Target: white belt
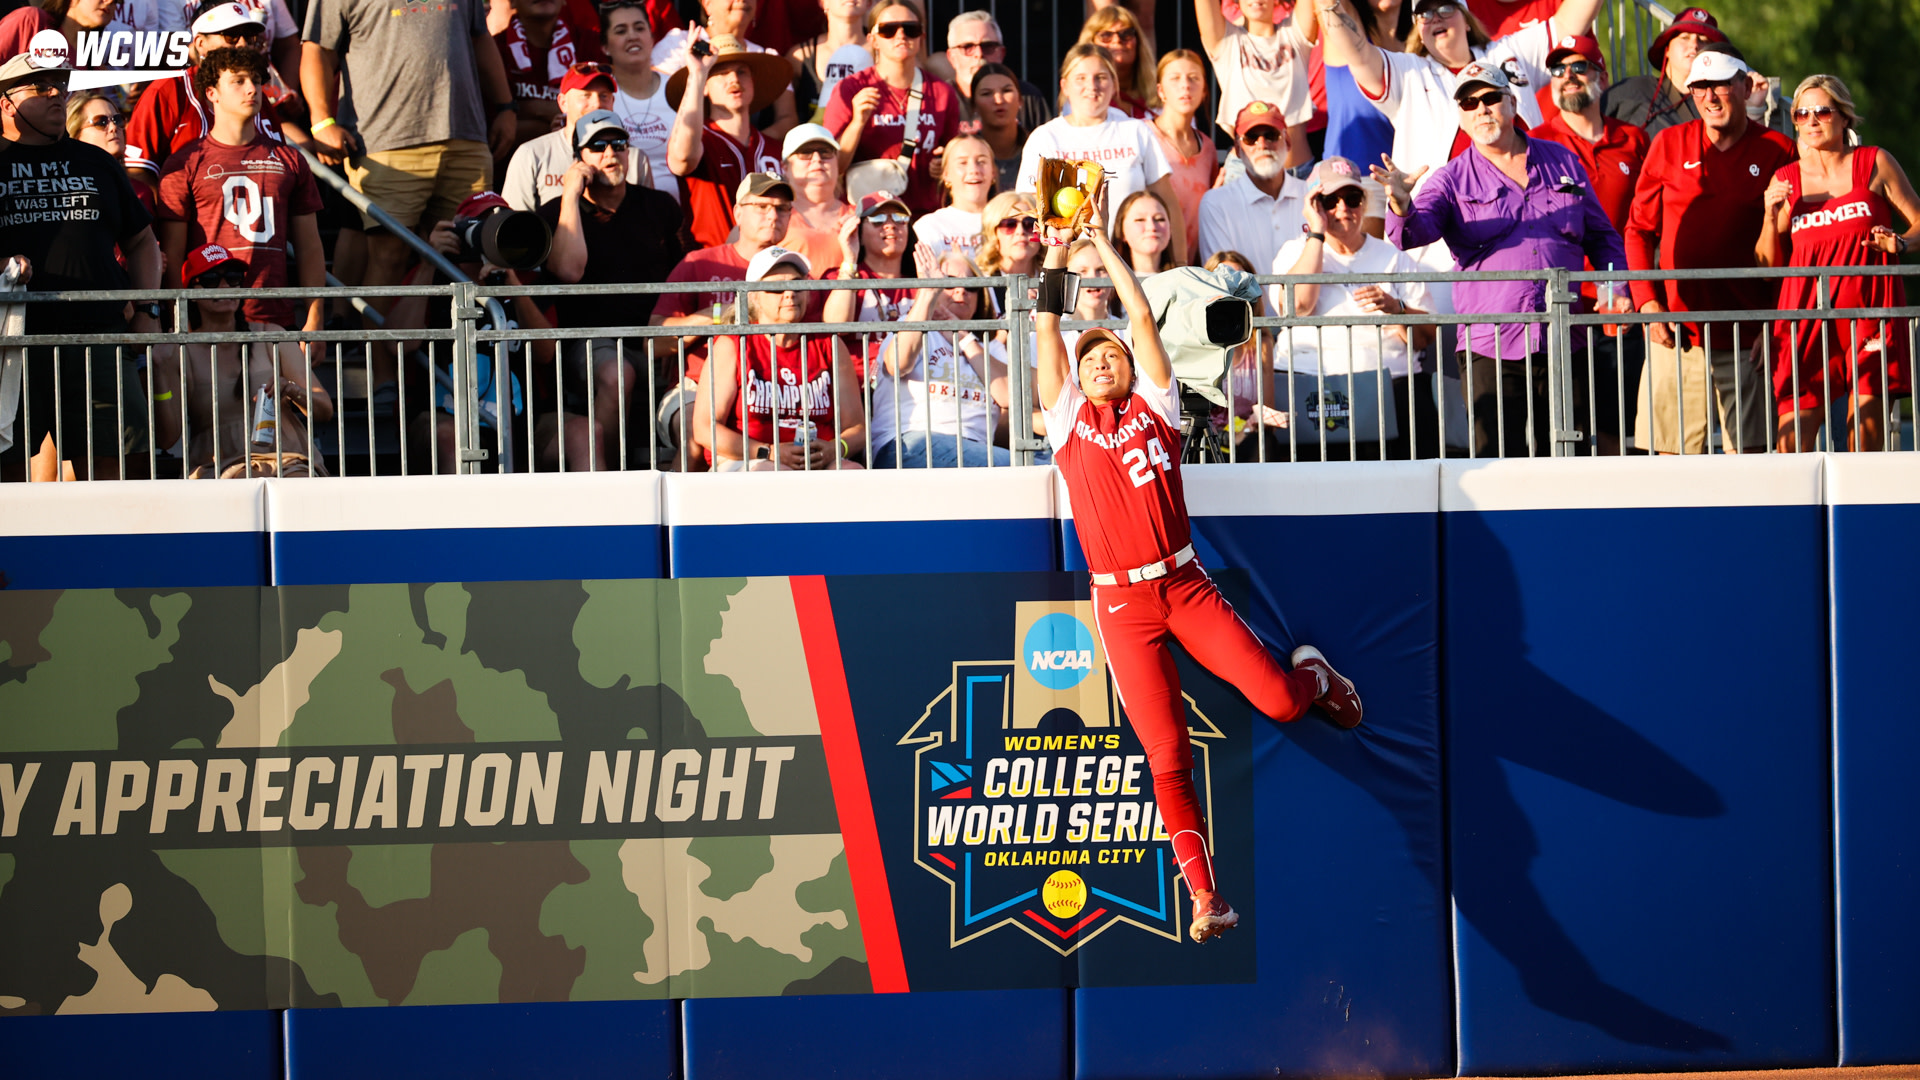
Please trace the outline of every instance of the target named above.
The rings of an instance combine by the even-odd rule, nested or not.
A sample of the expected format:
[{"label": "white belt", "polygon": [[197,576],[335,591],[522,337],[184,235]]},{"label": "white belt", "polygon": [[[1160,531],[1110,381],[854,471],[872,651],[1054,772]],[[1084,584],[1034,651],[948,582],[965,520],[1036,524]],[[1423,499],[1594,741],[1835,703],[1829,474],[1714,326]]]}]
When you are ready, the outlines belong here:
[{"label": "white belt", "polygon": [[1122,576],[1129,585],[1164,578],[1173,570],[1186,565],[1195,559],[1194,547],[1190,543],[1169,558],[1128,570],[1121,574],[1092,573],[1091,578],[1093,585],[1113,586],[1120,583]]}]

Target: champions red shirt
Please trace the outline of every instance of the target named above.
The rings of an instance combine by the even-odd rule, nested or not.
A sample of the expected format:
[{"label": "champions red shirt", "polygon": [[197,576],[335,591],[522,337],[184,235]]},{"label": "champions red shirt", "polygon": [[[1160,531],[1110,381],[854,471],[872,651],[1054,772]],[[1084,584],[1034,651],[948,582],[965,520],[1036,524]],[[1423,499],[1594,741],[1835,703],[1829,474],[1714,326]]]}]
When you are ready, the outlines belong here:
[{"label": "champions red shirt", "polygon": [[1084,556],[1093,573],[1119,573],[1171,557],[1192,542],[1180,470],[1181,445],[1177,383],[1162,390],[1138,375],[1132,395],[1117,405],[1096,405],[1086,399],[1072,371],[1053,407],[1045,412],[1048,438],[1067,488]]},{"label": "champions red shirt", "polygon": [[[308,164],[297,151],[281,142],[258,138],[244,146],[229,146],[207,137],[197,140],[169,158],[159,180],[158,218],[187,223],[187,251],[209,243],[218,243],[248,264],[247,288],[280,288],[289,285],[288,245],[293,217],[317,213],[322,203]],[[247,320],[297,327],[298,304],[288,300],[247,300],[244,310]]]},{"label": "champions red shirt", "polygon": [[[127,123],[125,159],[128,169],[145,174],[149,183],[156,182],[162,168],[173,154],[207,134],[211,123],[209,105],[191,92],[196,68],[190,68],[183,77],[153,81],[141,96]],[[281,141],[278,118],[271,101],[263,100],[261,112],[255,119],[255,128],[273,142]]]},{"label": "champions red shirt", "polygon": [[[1706,140],[1702,121],[1696,120],[1662,130],[1653,137],[1623,236],[1630,270],[1747,267],[1755,265],[1754,251],[1763,221],[1764,193],[1775,172],[1798,159],[1794,144],[1784,136],[1750,122],[1743,137],[1723,153]],[[1779,283],[1765,280],[1676,282],[1635,281],[1630,284],[1636,308],[1658,298],[1672,311],[1725,311],[1775,308]]]},{"label": "champions red shirt", "polygon": [[761,171],[779,174],[783,166],[777,154],[758,130],[753,131],[750,144],[742,145],[727,134],[709,125],[702,132],[702,160],[694,173],[685,178],[687,197],[684,201],[692,233],[697,243],[709,247],[727,245],[735,226],[733,208],[734,196],[742,179],[749,173]]}]

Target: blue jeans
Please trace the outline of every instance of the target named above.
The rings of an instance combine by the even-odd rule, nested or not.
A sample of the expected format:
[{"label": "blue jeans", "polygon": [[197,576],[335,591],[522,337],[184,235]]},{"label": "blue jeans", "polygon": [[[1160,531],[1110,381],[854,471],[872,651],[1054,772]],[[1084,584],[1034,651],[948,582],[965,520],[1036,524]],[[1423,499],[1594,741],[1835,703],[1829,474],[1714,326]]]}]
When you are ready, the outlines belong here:
[{"label": "blue jeans", "polygon": [[902,435],[875,450],[873,468],[929,468],[929,447],[931,447],[931,468],[953,468],[962,464],[961,457],[963,452],[965,468],[987,467],[990,457],[993,467],[1010,466],[1010,453],[1004,448],[969,440],[961,440],[961,451],[956,453],[955,438],[950,434],[935,434],[930,437],[925,432],[914,432]]}]

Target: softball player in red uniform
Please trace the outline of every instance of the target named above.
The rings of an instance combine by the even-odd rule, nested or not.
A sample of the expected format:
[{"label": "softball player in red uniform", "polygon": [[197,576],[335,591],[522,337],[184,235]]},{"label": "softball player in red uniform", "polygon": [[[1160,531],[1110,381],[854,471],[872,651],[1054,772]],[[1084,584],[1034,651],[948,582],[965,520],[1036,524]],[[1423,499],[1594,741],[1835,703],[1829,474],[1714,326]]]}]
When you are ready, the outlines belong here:
[{"label": "softball player in red uniform", "polygon": [[[1182,487],[1179,394],[1144,291],[1103,231],[1104,209],[1080,215],[1130,322],[1132,349],[1110,331],[1095,328],[1079,335],[1071,359],[1060,331],[1060,290],[1050,281],[1036,313],[1038,388],[1055,462],[1065,479],[1083,552],[1091,570],[1095,621],[1124,707],[1149,757],[1159,810],[1192,897],[1191,938],[1200,943],[1237,924],[1238,915],[1214,889],[1207,829],[1191,776],[1192,758],[1181,691],[1170,645],[1176,640],[1202,665],[1240,690],[1259,711],[1281,722],[1296,720],[1316,701],[1340,728],[1353,728],[1362,721],[1362,705],[1351,682],[1336,672],[1317,649],[1303,645],[1292,653],[1293,671],[1283,669],[1217,590],[1194,556]],[[1068,258],[1061,230],[1049,230],[1046,271],[1062,275]]]}]

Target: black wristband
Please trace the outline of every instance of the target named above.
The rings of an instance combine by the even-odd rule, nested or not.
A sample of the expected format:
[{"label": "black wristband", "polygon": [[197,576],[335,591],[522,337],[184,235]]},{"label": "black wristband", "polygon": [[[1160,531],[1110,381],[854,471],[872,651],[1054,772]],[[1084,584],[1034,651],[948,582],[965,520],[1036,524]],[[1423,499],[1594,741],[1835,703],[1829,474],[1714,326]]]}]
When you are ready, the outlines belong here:
[{"label": "black wristband", "polygon": [[1318,240],[1324,244],[1326,241],[1326,236],[1324,232],[1305,231],[1305,237],[1311,240]]},{"label": "black wristband", "polygon": [[1064,315],[1068,307],[1068,294],[1073,290],[1072,286],[1077,283],[1077,276],[1064,268],[1043,268],[1036,300],[1035,314]]}]

